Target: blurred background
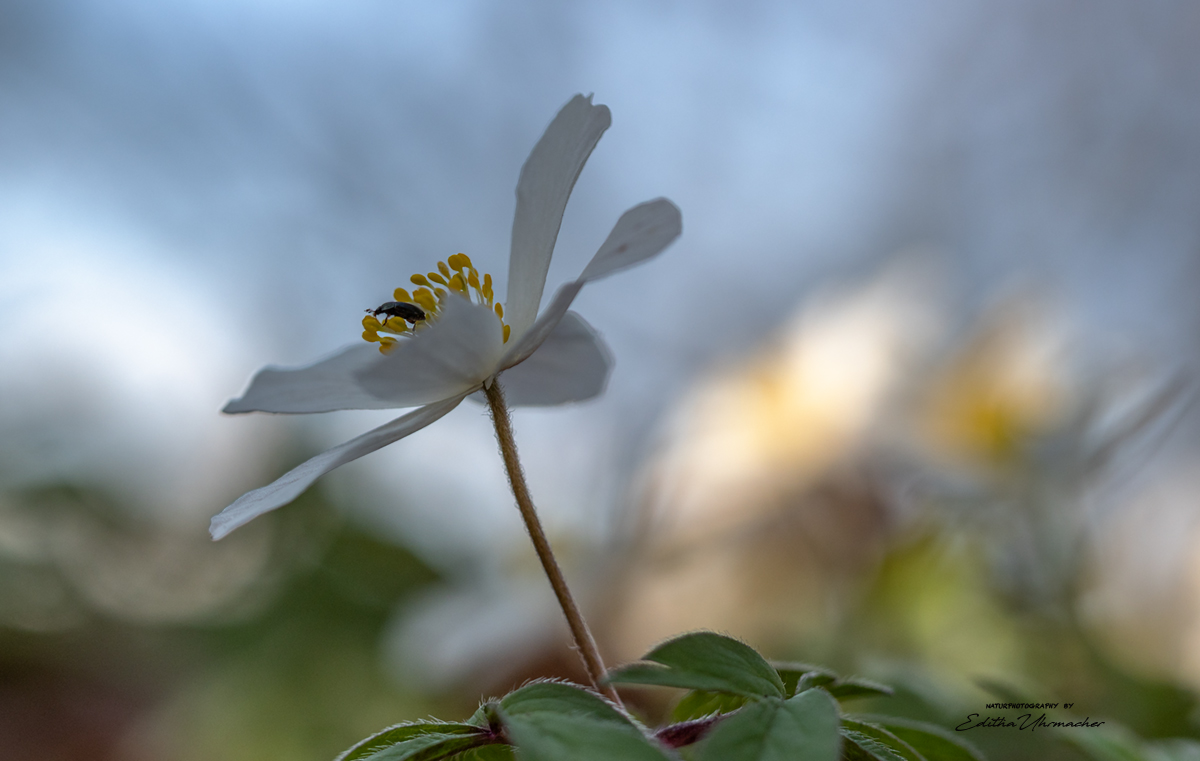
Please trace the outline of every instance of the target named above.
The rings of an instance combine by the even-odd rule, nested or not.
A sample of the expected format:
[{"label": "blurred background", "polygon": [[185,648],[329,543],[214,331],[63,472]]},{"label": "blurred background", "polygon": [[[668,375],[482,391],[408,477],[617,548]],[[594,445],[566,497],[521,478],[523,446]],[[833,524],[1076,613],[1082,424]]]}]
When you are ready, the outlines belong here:
[{"label": "blurred background", "polygon": [[[206,523],[223,506],[307,457],[389,419],[387,413],[352,412],[296,418],[217,414],[262,364],[302,365],[358,339],[362,312],[439,259],[462,250],[504,284],[516,175],[546,124],[574,92],[593,93],[615,116],[568,205],[548,286],[576,276],[625,208],[663,194],[683,209],[685,234],[655,262],[585,289],[575,306],[609,341],[618,362],[605,397],[577,406],[517,412],[514,423],[535,499],[611,664],[636,658],[661,639],[696,627],[736,634],[773,657],[814,661],[897,685],[899,696],[862,707],[955,724],[1002,693],[1070,703],[1146,739],[1200,736],[1200,419],[1193,403],[1200,338],[1200,13],[1192,2],[742,2],[299,2],[0,0],[0,758],[18,760],[328,759],[367,733],[407,718],[465,718],[478,700],[538,675],[582,676],[509,496],[484,409],[468,403],[431,428],[325,478],[297,502],[213,544]],[[1078,758],[1050,735],[993,732],[971,738],[996,758]],[[638,711],[658,720],[671,696],[630,692]]]}]

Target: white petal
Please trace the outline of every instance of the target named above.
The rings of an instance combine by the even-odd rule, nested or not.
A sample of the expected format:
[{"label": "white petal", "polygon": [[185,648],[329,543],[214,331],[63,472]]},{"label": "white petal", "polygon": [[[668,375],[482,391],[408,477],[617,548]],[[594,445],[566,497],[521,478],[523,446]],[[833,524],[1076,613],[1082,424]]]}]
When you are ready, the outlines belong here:
[{"label": "white petal", "polygon": [[623,214],[579,280],[561,286],[550,303],[527,332],[520,336],[506,353],[500,363],[501,368],[507,369],[529,358],[552,333],[585,283],[638,263],[659,253],[681,233],[681,216],[679,210],[668,199],[656,199],[632,208]]},{"label": "white petal", "polygon": [[507,369],[525,360],[532,355],[553,332],[566,313],[573,300],[585,283],[581,280],[565,284],[559,288],[551,302],[539,316],[533,326],[512,345],[501,360],[499,365],[501,369]]},{"label": "white petal", "polygon": [[396,406],[369,393],[356,381],[356,374],[383,359],[375,345],[364,342],[344,349],[333,355],[312,365],[298,368],[282,368],[269,366],[257,372],[244,396],[229,402],[223,410],[226,414],[256,411],[279,413],[311,413],[345,409],[381,409]]},{"label": "white petal", "polygon": [[536,145],[522,168],[517,188],[517,204],[514,218],[505,307],[507,320],[515,337],[524,333],[534,322],[542,294],[551,257],[567,201],[577,178],[592,150],[612,120],[607,106],[591,104],[591,96],[576,95],[557,115]]},{"label": "white petal", "polygon": [[386,402],[389,407],[416,406],[460,394],[479,386],[496,372],[503,349],[502,329],[500,321],[492,310],[453,295],[446,298],[437,321],[409,340],[401,340],[394,350],[358,372],[355,379],[368,393]]},{"label": "white petal", "polygon": [[421,408],[318,455],[303,463],[270,484],[245,494],[212,519],[210,526],[211,537],[216,541],[256,517],[287,504],[295,499],[320,477],[334,469],[414,433],[439,419],[457,406],[464,396],[460,395]]},{"label": "white petal", "polygon": [[631,208],[622,215],[608,237],[580,276],[580,280],[587,281],[595,280],[636,264],[661,252],[681,233],[682,225],[680,210],[669,199],[659,198]]},{"label": "white petal", "polygon": [[612,365],[611,352],[593,328],[575,312],[567,312],[548,337],[528,359],[504,372],[500,377],[506,400],[510,406],[547,406],[587,400],[601,394],[606,386]]}]

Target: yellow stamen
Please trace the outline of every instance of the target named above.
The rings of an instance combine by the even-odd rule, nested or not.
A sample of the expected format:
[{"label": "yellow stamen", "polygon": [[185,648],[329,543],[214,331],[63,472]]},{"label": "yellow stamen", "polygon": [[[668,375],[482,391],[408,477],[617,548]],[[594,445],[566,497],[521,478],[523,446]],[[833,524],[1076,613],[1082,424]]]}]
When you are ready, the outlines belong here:
[{"label": "yellow stamen", "polygon": [[417,289],[413,294],[413,299],[426,313],[436,312],[437,308],[437,304],[431,291],[425,288]]},{"label": "yellow stamen", "polygon": [[444,261],[437,262],[437,271],[411,275],[410,282],[417,286],[411,293],[404,288],[396,288],[393,292],[394,301],[418,305],[425,314],[425,319],[417,321],[410,326],[406,319],[396,316],[385,316],[382,322],[370,313],[363,320],[363,340],[378,343],[381,351],[385,353],[395,348],[398,338],[408,338],[437,320],[442,306],[451,291],[475,304],[491,307],[502,325],[503,341],[508,342],[512,329],[504,323],[503,305],[494,303],[493,281],[490,274],[479,272],[466,254],[460,252],[450,256]]}]

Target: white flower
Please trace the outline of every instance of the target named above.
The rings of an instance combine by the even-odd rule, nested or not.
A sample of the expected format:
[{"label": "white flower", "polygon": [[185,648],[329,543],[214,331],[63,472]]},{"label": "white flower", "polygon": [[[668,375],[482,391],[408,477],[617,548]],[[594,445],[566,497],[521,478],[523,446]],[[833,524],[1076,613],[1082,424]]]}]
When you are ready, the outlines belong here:
[{"label": "white flower", "polygon": [[410,329],[401,317],[364,318],[365,339],[378,343],[352,346],[310,366],[292,369],[266,367],[255,376],[244,396],[229,403],[223,412],[315,413],[335,410],[420,407],[390,422],[308,460],[269,485],[246,493],[211,520],[210,532],[216,540],[259,515],[291,502],[323,474],[405,437],[439,419],[502,372],[506,396],[512,405],[549,405],[589,399],[603,391],[611,365],[608,350],[592,328],[568,307],[584,284],[657,255],[681,233],[681,213],[671,202],[660,197],[625,212],[578,279],[562,286],[540,316],[538,309],[564,209],[575,181],[611,118],[608,108],[577,94],[556,116],[523,165],[518,184],[507,285],[507,312],[493,301],[490,276],[480,277],[468,258],[458,253],[427,276],[414,276],[418,294],[396,289],[397,300],[420,304],[429,318]]}]

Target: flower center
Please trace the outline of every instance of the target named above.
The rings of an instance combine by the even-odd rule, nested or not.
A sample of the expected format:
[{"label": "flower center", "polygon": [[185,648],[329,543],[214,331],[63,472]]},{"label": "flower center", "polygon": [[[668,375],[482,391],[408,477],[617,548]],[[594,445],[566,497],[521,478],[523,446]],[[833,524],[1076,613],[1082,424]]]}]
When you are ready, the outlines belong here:
[{"label": "flower center", "polygon": [[410,336],[438,318],[442,304],[452,291],[474,303],[492,308],[502,325],[504,343],[509,339],[511,327],[504,323],[503,304],[495,303],[491,276],[476,269],[468,256],[462,253],[457,253],[437,263],[437,271],[411,275],[410,282],[418,287],[410,294],[405,288],[395,288],[394,301],[386,303],[374,310],[368,309],[368,315],[362,319],[364,341],[379,343],[380,351],[385,354],[395,347],[400,336]]}]

